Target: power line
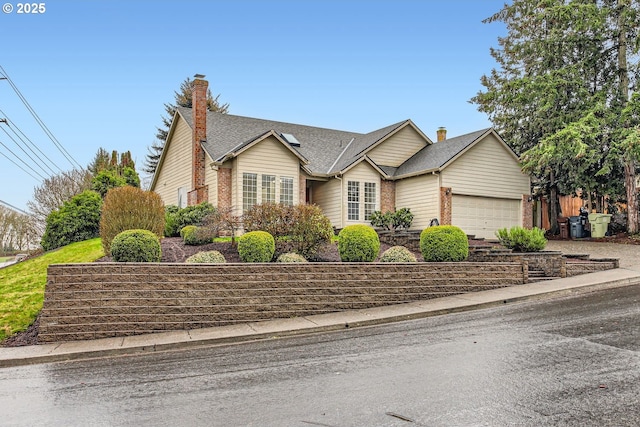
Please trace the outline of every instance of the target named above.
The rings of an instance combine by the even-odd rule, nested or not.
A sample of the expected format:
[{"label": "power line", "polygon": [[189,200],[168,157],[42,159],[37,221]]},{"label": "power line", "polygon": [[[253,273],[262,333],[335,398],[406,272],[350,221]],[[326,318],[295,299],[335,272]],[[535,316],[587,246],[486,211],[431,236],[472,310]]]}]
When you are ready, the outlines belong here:
[{"label": "power line", "polygon": [[[63,170],[52,160],[29,138],[22,131],[15,123],[10,120],[10,119],[2,109],[0,109],[0,114],[5,118],[0,121],[6,123],[9,128],[42,163],[50,170],[55,174],[53,170],[33,149],[37,150],[47,161],[61,172]],[[17,132],[20,132],[19,136]]]},{"label": "power line", "polygon": [[9,83],[14,91],[15,92],[45,133],[58,149],[73,166],[77,166],[78,168],[83,169],[83,167],[73,158],[52,133],[40,118],[13,82],[7,73],[1,65],[0,70],[3,76]]},{"label": "power line", "polygon": [[[0,127],[0,128],[20,149],[35,165],[39,167],[42,172],[49,177],[51,176],[42,166],[42,165],[35,160],[31,155],[24,150],[20,144],[18,144],[16,140],[8,133],[4,127]],[[54,175],[56,173],[54,172],[49,168]],[[48,167],[49,166],[45,164],[45,166],[47,166]]]},{"label": "power line", "polygon": [[41,181],[40,180],[26,170],[6,155],[0,151],[0,155],[1,155],[11,162],[16,166],[29,175],[34,179],[37,181]]},{"label": "power line", "polygon": [[14,206],[9,203],[2,200],[0,200],[0,204],[2,204],[20,213],[25,215],[29,215],[27,212],[21,209]]},{"label": "power line", "polygon": [[[25,162],[3,143],[0,140],[0,145],[1,145],[8,151],[17,159],[21,161],[25,166],[31,170],[43,180],[47,179],[44,177],[34,169]],[[0,151],[0,153],[14,164],[27,173],[35,179],[38,180],[38,179],[34,177],[31,173],[28,172],[5,154]]]}]

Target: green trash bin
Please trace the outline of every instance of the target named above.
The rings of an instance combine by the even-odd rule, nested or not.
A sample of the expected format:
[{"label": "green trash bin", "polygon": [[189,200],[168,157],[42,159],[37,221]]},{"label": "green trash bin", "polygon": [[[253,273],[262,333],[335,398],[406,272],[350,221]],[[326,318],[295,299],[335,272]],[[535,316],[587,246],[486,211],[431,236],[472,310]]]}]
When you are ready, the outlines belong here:
[{"label": "green trash bin", "polygon": [[591,237],[597,238],[605,236],[612,216],[611,214],[596,213],[592,213],[588,215],[589,221],[591,225]]}]

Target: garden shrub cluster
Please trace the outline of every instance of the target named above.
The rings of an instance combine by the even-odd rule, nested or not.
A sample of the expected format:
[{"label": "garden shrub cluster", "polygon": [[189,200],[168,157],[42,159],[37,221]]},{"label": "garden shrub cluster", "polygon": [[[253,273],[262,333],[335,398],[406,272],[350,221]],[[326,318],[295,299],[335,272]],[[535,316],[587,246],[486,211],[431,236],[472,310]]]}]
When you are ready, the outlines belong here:
[{"label": "garden shrub cluster", "polygon": [[373,211],[370,218],[370,222],[373,227],[382,228],[388,230],[395,229],[393,230],[410,229],[414,217],[409,208],[401,208],[394,212],[388,211],[383,214],[381,211]]},{"label": "garden shrub cluster", "polygon": [[380,248],[380,243],[378,235],[372,227],[362,224],[356,224],[344,227],[340,232],[338,236],[338,250],[340,257],[343,262],[373,262],[378,255]]},{"label": "garden shrub cluster", "polygon": [[154,233],[148,230],[140,229],[133,229],[124,231],[115,236],[110,246],[112,258],[117,262],[161,262],[161,247],[159,237]]},{"label": "garden shrub cluster", "polygon": [[90,190],[86,190],[67,201],[57,210],[53,211],[47,216],[45,231],[41,241],[42,248],[46,251],[67,245],[74,242],[78,242],[94,238],[99,236],[100,228],[100,211],[102,204],[102,197],[97,193]]},{"label": "garden shrub cluster", "polygon": [[308,262],[302,255],[295,253],[290,252],[288,253],[284,253],[279,256],[278,257],[276,261],[276,262],[281,263],[304,263]]},{"label": "garden shrub cluster", "polygon": [[403,246],[393,246],[384,251],[380,258],[380,262],[402,262],[406,263],[411,262],[418,262],[415,256],[410,250]]},{"label": "garden shrub cluster", "polygon": [[268,204],[255,205],[244,214],[243,223],[245,231],[266,231],[276,239],[276,255],[288,252],[295,252],[308,259],[313,259],[321,245],[330,241],[333,236],[333,228],[329,220],[317,205],[290,205],[266,203]]},{"label": "garden shrub cluster", "polygon": [[178,237],[181,231],[185,226],[192,225],[201,226],[205,218],[216,211],[216,208],[208,202],[204,202],[200,204],[186,207],[181,209],[174,205],[170,205],[165,208],[165,224],[164,235],[167,237]]},{"label": "garden shrub cluster", "polygon": [[212,250],[214,251],[205,251],[197,253],[187,258],[184,262],[191,263],[225,263],[226,260],[223,254],[218,251]]},{"label": "garden shrub cluster", "polygon": [[496,231],[496,235],[502,245],[517,252],[535,252],[540,251],[545,248],[547,241],[545,237],[545,230],[535,227],[531,229],[527,229],[519,226],[514,226],[509,229],[505,228]]},{"label": "garden shrub cluster", "polygon": [[238,240],[238,252],[240,259],[244,262],[249,262],[253,263],[260,262],[270,262],[274,256],[275,250],[275,241],[273,237],[270,233],[263,231],[252,231],[242,235]]},{"label": "garden shrub cluster", "polygon": [[465,233],[458,227],[450,225],[437,226],[429,227],[423,230],[420,236],[420,247],[423,257],[426,262],[457,262],[467,259],[469,251],[468,239]]},{"label": "garden shrub cluster", "polygon": [[165,226],[165,218],[163,202],[157,192],[145,191],[135,187],[125,186],[109,190],[103,203],[100,221],[100,235],[105,253],[109,256],[111,243],[115,236],[121,232],[126,230],[139,229],[148,230],[154,233],[158,238],[162,237]]}]

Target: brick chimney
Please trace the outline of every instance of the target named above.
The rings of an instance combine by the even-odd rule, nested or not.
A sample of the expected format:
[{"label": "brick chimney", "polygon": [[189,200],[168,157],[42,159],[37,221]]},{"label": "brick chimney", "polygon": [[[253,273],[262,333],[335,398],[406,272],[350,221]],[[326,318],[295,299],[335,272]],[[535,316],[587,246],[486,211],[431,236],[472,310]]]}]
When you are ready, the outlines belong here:
[{"label": "brick chimney", "polygon": [[208,82],[204,79],[205,75],[196,74],[192,83],[192,109],[193,121],[192,144],[192,189],[188,196],[188,204],[193,205],[208,201],[208,189],[205,185],[205,174],[206,170],[205,153],[202,144],[206,139],[207,96]]},{"label": "brick chimney", "polygon": [[439,127],[437,131],[437,142],[440,142],[446,140],[446,134],[447,132],[445,127]]}]

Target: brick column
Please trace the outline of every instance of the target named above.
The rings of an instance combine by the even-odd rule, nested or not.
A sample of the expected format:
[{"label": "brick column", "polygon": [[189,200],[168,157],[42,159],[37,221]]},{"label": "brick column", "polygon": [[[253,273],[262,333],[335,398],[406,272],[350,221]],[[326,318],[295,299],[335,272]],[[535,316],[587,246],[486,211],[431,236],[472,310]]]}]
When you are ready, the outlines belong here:
[{"label": "brick column", "polygon": [[440,225],[451,225],[452,215],[452,189],[449,187],[440,187]]},{"label": "brick column", "polygon": [[301,174],[299,177],[299,204],[305,204],[306,202],[306,177]]},{"label": "brick column", "polygon": [[208,202],[208,185],[204,185],[187,193],[187,204],[190,206],[199,204],[204,202]]},{"label": "brick column", "polygon": [[531,195],[527,194],[522,194],[522,224],[523,228],[529,229],[533,228],[533,199]]},{"label": "brick column", "polygon": [[218,196],[217,205],[218,209],[227,209],[231,208],[232,204],[232,168],[219,168],[217,172],[217,186],[218,184],[217,192]]},{"label": "brick column", "polygon": [[380,210],[383,214],[388,211],[395,211],[396,193],[396,181],[381,180],[380,199]]},{"label": "brick column", "polygon": [[205,186],[206,161],[204,148],[202,146],[202,142],[206,140],[206,123],[207,107],[206,103],[207,95],[208,82],[198,77],[194,78],[192,89],[193,106],[192,110],[193,116],[192,149],[192,190],[189,194],[188,201],[190,205],[201,203],[208,200],[208,190]]}]

